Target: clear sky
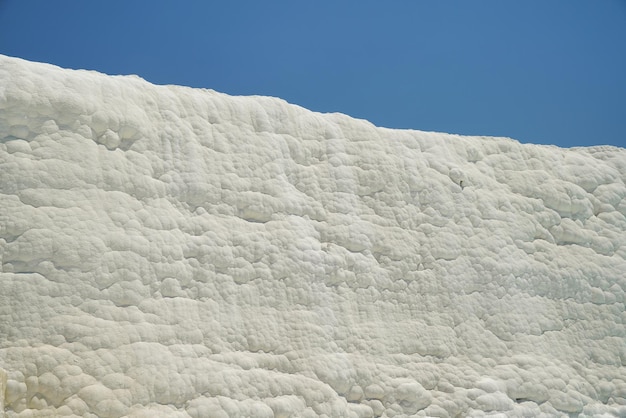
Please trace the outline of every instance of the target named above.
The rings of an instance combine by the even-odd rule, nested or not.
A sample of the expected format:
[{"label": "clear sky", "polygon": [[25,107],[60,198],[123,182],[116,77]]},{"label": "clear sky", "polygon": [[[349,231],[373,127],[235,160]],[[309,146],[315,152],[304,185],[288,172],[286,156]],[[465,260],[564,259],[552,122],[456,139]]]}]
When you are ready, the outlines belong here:
[{"label": "clear sky", "polygon": [[626,147],[626,0],[481,0],[477,1],[415,0],[211,1],[119,0],[97,1],[73,0],[0,0],[0,53],[70,68],[91,69],[110,74],[136,74],[151,82],[209,88],[229,94],[276,96],[315,111],[345,113],[382,126],[475,135],[507,136],[525,142],[571,146],[610,144]]}]

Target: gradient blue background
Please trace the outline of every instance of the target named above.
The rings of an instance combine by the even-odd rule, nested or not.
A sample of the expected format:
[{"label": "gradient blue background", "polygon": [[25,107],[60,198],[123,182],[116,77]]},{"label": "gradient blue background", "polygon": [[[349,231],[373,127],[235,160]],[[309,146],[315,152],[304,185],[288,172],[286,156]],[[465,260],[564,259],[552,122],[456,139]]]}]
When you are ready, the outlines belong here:
[{"label": "gradient blue background", "polygon": [[476,135],[507,136],[525,142],[573,146],[603,144],[626,146],[626,0],[561,0],[539,1],[485,0],[473,1],[418,0],[252,1],[174,1],[0,0],[0,53],[72,68],[87,68],[111,74],[137,74],[151,82],[209,88],[234,95],[273,95],[316,111],[345,113],[384,126]]}]

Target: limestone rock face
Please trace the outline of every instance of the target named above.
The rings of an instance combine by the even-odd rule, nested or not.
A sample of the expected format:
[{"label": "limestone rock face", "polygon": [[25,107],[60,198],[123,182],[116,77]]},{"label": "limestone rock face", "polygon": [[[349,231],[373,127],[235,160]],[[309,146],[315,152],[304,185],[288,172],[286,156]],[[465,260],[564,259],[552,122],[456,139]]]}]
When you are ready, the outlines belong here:
[{"label": "limestone rock face", "polygon": [[611,147],[565,149],[521,144],[513,140],[384,129],[343,115],[315,113],[271,97],[232,97],[208,90],[152,85],[137,77],[112,77],[92,72],[64,70],[0,55],[0,405],[8,416],[315,417],[468,416],[499,412],[508,416],[559,415],[626,416],[626,184],[626,149]]}]

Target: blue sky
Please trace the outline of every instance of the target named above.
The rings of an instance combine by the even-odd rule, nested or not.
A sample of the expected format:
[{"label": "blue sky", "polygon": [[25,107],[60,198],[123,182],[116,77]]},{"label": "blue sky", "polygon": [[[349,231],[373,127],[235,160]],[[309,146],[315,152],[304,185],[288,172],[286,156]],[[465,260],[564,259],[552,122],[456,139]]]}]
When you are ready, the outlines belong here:
[{"label": "blue sky", "polygon": [[491,0],[465,1],[428,0],[242,1],[168,1],[0,0],[0,53],[71,68],[91,69],[110,74],[136,74],[156,84],[176,84],[214,89],[229,94],[275,96],[316,111],[345,113],[382,126],[475,135],[509,136],[523,142],[575,146],[609,144],[626,147],[626,0],[567,0],[533,1]]}]

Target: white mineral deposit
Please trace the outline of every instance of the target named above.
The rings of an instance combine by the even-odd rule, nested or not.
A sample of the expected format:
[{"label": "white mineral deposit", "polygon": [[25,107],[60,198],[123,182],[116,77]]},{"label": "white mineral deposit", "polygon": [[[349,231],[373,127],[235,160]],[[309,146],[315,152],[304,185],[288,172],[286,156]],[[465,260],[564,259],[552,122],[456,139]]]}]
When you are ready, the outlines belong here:
[{"label": "white mineral deposit", "polygon": [[568,149],[519,143],[511,139],[386,129],[340,114],[320,114],[270,97],[233,97],[208,90],[153,85],[135,76],[108,76],[0,56],[0,405],[7,417],[331,417],[625,417],[626,409],[626,149],[607,146]]}]

